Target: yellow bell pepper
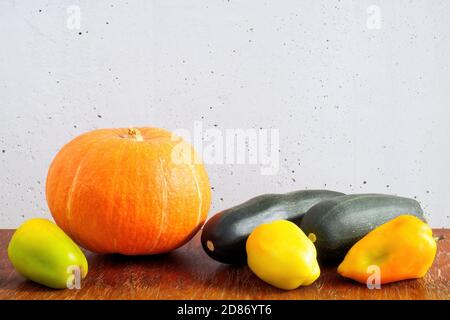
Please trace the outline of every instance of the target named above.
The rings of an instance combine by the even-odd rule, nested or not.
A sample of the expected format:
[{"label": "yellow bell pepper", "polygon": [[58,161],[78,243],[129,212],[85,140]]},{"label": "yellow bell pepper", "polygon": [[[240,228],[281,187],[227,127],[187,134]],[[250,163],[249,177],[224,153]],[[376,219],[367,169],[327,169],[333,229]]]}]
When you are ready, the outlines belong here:
[{"label": "yellow bell pepper", "polygon": [[88,263],[83,253],[77,245],[54,223],[46,219],[37,218],[31,219],[22,224],[14,233],[8,247],[8,255],[10,260],[17,271],[23,276],[40,284],[53,288],[67,288],[75,284],[76,281],[86,277],[88,270]]},{"label": "yellow bell pepper", "polygon": [[407,279],[420,278],[424,276],[431,266],[435,257],[437,248],[435,239],[433,238],[432,231],[428,225],[416,217],[411,215],[401,215],[374,229],[359,241],[351,248],[338,268],[338,273],[343,276],[357,281],[366,285],[371,272],[376,267],[379,272],[380,284],[383,284]]},{"label": "yellow bell pepper", "polygon": [[320,276],[320,269],[316,257],[316,250],[314,245],[303,232],[300,228],[293,223],[285,220],[278,220],[273,222],[261,225],[255,228],[247,240],[246,245],[248,264],[251,270],[262,280],[276,287],[287,290],[294,289],[298,287],[312,284]]}]

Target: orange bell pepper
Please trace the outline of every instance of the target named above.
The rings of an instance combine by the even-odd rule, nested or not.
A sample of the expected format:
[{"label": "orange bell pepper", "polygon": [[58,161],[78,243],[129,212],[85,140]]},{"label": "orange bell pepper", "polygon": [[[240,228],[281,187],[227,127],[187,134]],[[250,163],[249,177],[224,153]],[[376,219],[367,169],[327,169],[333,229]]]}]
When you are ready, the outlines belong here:
[{"label": "orange bell pepper", "polygon": [[338,273],[343,276],[357,281],[364,284],[368,284],[368,279],[371,275],[372,270],[378,267],[380,284],[384,284],[406,279],[419,278],[423,277],[431,266],[435,257],[437,248],[436,241],[433,237],[431,228],[425,223],[416,217],[409,215],[402,215],[374,229],[359,241],[351,248],[338,268]]}]

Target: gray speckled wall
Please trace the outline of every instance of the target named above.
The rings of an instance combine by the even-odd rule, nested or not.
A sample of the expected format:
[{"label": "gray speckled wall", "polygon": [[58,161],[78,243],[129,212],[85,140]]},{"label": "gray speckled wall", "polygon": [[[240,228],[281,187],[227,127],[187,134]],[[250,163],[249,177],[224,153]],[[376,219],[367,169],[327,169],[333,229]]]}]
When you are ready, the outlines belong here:
[{"label": "gray speckled wall", "polygon": [[[450,227],[450,105],[450,2],[445,0],[399,1],[331,1],[184,1],[0,1],[0,228],[16,227],[25,219],[42,215],[50,217],[44,196],[45,179],[49,162],[60,147],[78,134],[95,128],[137,125],[158,126],[173,130],[179,128],[193,130],[195,121],[200,121],[204,128],[278,129],[280,137],[279,170],[275,175],[262,175],[257,164],[207,164],[214,193],[212,213],[262,193],[287,191],[304,188],[326,188],[349,192],[383,192],[415,197],[424,205],[433,227]],[[73,21],[78,8],[80,20]]]}]

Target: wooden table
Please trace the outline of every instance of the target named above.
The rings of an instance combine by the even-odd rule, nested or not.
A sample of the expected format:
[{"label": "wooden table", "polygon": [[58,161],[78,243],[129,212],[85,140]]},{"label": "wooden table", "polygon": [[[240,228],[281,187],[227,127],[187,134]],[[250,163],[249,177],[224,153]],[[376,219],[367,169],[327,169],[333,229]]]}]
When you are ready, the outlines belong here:
[{"label": "wooden table", "polygon": [[436,229],[434,234],[445,236],[438,244],[438,253],[432,268],[423,279],[405,281],[382,286],[381,290],[370,290],[362,285],[340,277],[334,268],[322,268],[322,275],[313,285],[290,291],[284,291],[274,288],[258,279],[246,266],[236,267],[221,264],[209,258],[201,247],[198,234],[191,242],[170,254],[155,256],[130,257],[117,255],[98,255],[88,252],[89,272],[80,289],[53,290],[24,279],[14,270],[7,257],[7,247],[13,230],[0,230],[0,300],[5,299],[450,299],[450,230]]}]

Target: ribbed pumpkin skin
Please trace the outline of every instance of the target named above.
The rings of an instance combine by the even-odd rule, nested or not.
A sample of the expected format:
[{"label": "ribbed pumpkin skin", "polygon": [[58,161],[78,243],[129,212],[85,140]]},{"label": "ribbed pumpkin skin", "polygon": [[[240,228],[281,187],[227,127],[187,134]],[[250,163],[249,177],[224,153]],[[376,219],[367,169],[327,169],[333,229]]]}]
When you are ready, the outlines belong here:
[{"label": "ribbed pumpkin skin", "polygon": [[193,160],[180,163],[172,159],[172,150],[176,145],[181,155],[195,155],[193,148],[186,142],[181,142],[184,147],[179,149],[180,141],[173,140],[171,132],[156,128],[139,128],[136,135],[128,129],[103,129],[91,131],[76,138],[64,146],[56,156],[51,165],[47,176],[46,191],[48,205],[56,222],[72,239],[85,248],[98,253],[119,253],[129,255],[164,253],[183,245],[196,233],[206,219],[211,200],[210,187],[207,174],[202,164]]}]

